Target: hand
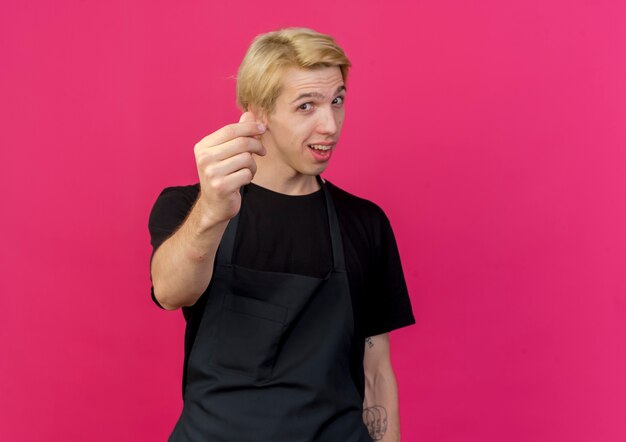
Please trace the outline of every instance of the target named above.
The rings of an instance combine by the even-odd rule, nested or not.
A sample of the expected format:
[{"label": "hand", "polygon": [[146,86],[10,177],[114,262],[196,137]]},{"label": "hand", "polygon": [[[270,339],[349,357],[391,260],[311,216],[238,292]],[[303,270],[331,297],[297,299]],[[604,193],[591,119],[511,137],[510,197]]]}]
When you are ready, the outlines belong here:
[{"label": "hand", "polygon": [[266,155],[266,150],[259,140],[255,137],[265,132],[265,126],[255,121],[254,115],[250,112],[245,112],[241,117],[239,123],[231,124],[223,127],[204,138],[195,145],[194,151],[200,184],[200,192],[198,204],[202,204],[214,222],[227,221],[237,215],[241,207],[240,187],[251,182],[257,169],[253,154]]}]

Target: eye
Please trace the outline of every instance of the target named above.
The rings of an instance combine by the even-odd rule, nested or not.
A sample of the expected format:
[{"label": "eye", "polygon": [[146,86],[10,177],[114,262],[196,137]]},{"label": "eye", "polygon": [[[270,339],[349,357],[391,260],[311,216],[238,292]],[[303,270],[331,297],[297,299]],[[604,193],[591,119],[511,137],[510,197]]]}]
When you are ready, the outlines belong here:
[{"label": "eye", "polygon": [[307,111],[311,109],[312,104],[308,102],[300,105],[298,107],[299,110]]},{"label": "eye", "polygon": [[342,96],[338,96],[333,100],[333,104],[336,105],[342,105],[344,102],[344,97]]}]

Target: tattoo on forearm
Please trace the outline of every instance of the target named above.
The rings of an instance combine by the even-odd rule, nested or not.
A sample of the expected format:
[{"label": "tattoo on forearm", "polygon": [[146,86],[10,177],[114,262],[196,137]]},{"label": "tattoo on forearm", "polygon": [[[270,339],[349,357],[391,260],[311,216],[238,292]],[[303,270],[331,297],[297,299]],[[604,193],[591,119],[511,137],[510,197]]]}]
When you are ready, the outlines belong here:
[{"label": "tattoo on forearm", "polygon": [[387,428],[387,416],[386,409],[382,406],[377,405],[363,409],[363,419],[371,438],[376,441],[381,440],[385,435]]},{"label": "tattoo on forearm", "polygon": [[365,340],[369,348],[371,348],[375,345],[374,344],[371,337],[367,337]]}]

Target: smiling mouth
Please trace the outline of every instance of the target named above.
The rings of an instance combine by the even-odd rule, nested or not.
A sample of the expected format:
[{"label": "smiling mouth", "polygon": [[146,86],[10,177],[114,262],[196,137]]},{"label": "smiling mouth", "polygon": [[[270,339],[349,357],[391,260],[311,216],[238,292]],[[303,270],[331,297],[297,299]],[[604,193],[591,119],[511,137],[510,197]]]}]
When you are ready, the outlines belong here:
[{"label": "smiling mouth", "polygon": [[332,149],[334,145],[329,145],[313,144],[309,144],[308,147],[315,150],[320,151],[327,151]]}]

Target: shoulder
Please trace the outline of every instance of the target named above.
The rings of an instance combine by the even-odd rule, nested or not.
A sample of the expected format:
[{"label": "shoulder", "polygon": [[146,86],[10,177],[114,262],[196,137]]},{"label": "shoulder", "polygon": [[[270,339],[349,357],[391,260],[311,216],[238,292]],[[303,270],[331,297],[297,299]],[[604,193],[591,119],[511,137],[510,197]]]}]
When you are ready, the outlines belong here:
[{"label": "shoulder", "polygon": [[153,213],[157,213],[164,211],[178,211],[188,209],[194,204],[198,196],[200,188],[199,183],[187,185],[165,187],[158,196],[153,206],[152,211]]},{"label": "shoulder", "polygon": [[398,249],[392,227],[386,214],[378,204],[345,191],[327,181],[329,191],[337,209],[337,213],[342,232],[348,272],[355,295],[361,304],[359,308],[362,333],[366,336],[373,336],[388,332],[415,322]]},{"label": "shoulder", "polygon": [[173,200],[190,201],[193,203],[197,198],[200,188],[199,183],[195,183],[195,184],[165,187],[160,193],[157,199],[157,203],[160,200]]},{"label": "shoulder", "polygon": [[374,202],[365,198],[360,197],[349,192],[326,180],[329,191],[337,208],[339,217],[357,219],[364,223],[374,226],[379,226],[388,222],[387,216],[382,208]]},{"label": "shoulder", "polygon": [[372,201],[353,194],[335,185],[327,180],[328,189],[337,210],[338,218],[343,232],[351,241],[360,243],[365,240],[364,244],[371,250],[378,249],[381,243],[388,234],[391,229],[391,225],[385,212],[379,205]]},{"label": "shoulder", "polygon": [[177,226],[185,218],[197,199],[199,192],[199,183],[188,185],[167,187],[162,190],[156,199],[150,212],[149,221],[149,228],[152,230],[164,230],[171,231],[173,227]]},{"label": "shoulder", "polygon": [[326,180],[326,183],[335,203],[341,205],[341,207],[352,210],[357,211],[361,214],[363,214],[376,217],[385,216],[384,211],[377,204],[370,200],[360,197],[349,192]]}]

